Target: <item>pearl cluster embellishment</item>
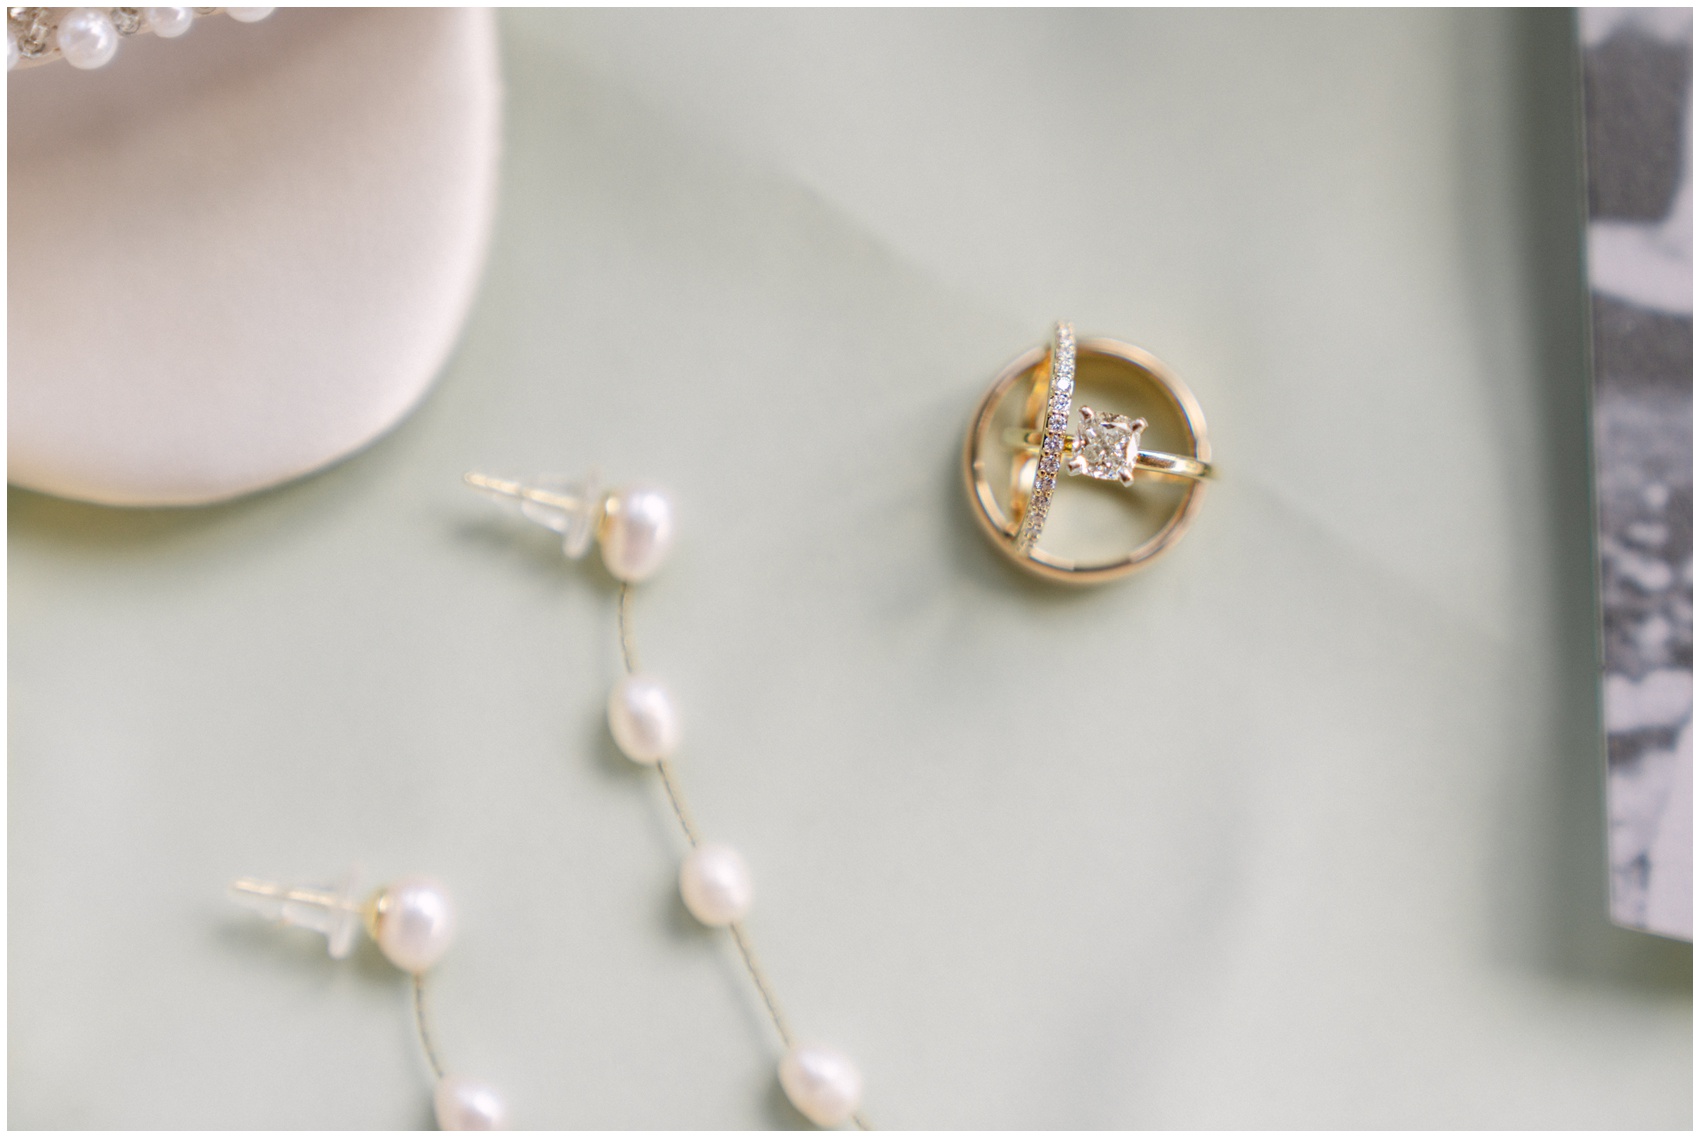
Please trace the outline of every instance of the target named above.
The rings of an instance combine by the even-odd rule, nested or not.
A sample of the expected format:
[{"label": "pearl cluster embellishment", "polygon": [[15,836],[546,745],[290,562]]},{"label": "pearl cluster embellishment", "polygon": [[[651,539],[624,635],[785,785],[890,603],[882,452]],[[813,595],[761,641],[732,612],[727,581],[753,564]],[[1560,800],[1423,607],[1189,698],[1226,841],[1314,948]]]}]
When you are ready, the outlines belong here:
[{"label": "pearl cluster embellishment", "polygon": [[729,930],[785,1048],[777,1073],[781,1087],[797,1111],[819,1127],[836,1127],[850,1121],[866,1129],[859,1112],[863,1079],[851,1059],[833,1048],[798,1041],[792,1035],[741,923],[754,904],[754,888],[748,864],[733,846],[701,839],[682,797],[669,761],[682,742],[681,721],[671,693],[662,680],[639,670],[631,642],[629,612],[631,586],[652,576],[661,566],[674,541],[673,505],[663,491],[643,485],[601,495],[594,475],[578,483],[547,477],[524,483],[469,472],[464,478],[474,487],[517,502],[524,516],[562,535],[564,554],[575,559],[586,554],[593,533],[609,573],[620,581],[619,620],[626,675],[615,684],[607,700],[608,729],[616,745],[633,762],[656,770],[689,847],[681,862],[678,877],[679,896],[688,912],[705,927]]},{"label": "pearl cluster embellishment", "polygon": [[[7,63],[9,72],[21,63],[49,62],[60,57],[76,68],[86,70],[102,67],[113,59],[121,39],[147,30],[163,38],[175,38],[189,31],[195,16],[223,12],[239,22],[250,23],[264,19],[274,11],[273,7],[197,8],[77,8],[62,10],[38,7],[19,7],[7,9]],[[62,11],[56,20],[52,14]]]}]

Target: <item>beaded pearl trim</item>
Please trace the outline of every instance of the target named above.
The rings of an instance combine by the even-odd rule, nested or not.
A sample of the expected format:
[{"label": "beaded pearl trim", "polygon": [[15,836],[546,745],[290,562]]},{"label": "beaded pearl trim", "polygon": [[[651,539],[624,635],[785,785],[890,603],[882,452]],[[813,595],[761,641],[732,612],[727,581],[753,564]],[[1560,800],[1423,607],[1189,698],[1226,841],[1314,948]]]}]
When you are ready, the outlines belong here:
[{"label": "beaded pearl trim", "polygon": [[269,7],[231,8],[209,7],[179,8],[73,8],[13,7],[6,9],[8,71],[63,59],[84,70],[105,65],[116,51],[119,39],[148,31],[170,39],[186,32],[195,17],[224,13],[241,22],[253,22],[264,18],[275,9]]}]

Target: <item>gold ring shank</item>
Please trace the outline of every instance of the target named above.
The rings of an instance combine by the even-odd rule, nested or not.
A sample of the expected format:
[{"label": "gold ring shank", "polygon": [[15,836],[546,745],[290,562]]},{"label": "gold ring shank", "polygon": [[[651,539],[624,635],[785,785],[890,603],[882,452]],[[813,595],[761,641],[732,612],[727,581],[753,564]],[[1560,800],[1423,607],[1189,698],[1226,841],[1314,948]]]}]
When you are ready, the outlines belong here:
[{"label": "gold ring shank", "polygon": [[[1205,479],[1213,477],[1214,469],[1210,463],[1193,458],[1154,451],[1139,451],[1133,463],[1135,470],[1155,475],[1184,479]],[[1037,452],[1041,446],[1041,432],[1011,427],[1003,431],[1003,439],[1007,445],[1024,452]],[[1064,436],[1061,453],[1070,455],[1075,449],[1075,436]]]}]

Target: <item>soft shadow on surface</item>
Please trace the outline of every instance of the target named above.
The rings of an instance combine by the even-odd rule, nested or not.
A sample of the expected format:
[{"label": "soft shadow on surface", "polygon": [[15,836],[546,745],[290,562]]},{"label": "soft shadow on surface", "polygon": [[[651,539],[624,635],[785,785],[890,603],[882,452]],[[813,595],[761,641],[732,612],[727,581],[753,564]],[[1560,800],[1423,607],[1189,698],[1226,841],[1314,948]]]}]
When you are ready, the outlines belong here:
[{"label": "soft shadow on surface", "polygon": [[[1517,72],[1511,79],[1517,116],[1510,133],[1521,146],[1509,192],[1518,205],[1515,244],[1520,270],[1509,285],[1526,298],[1527,327],[1519,331],[1533,347],[1541,382],[1536,423],[1547,519],[1545,547],[1530,550],[1524,566],[1550,574],[1549,611],[1540,619],[1554,631],[1553,654],[1541,679],[1550,687],[1551,721],[1533,724],[1525,743],[1537,751],[1528,767],[1544,784],[1515,787],[1526,822],[1506,828],[1497,859],[1497,950],[1512,960],[1575,983],[1672,994],[1692,991],[1692,946],[1614,927],[1608,920],[1604,787],[1605,753],[1599,706],[1598,639],[1591,479],[1590,378],[1582,240],[1585,209],[1581,146],[1580,70],[1571,11],[1542,9],[1510,14]],[[1497,188],[1473,182],[1465,161],[1466,183],[1460,186],[1468,243],[1475,310],[1486,315],[1502,309],[1495,294],[1507,285],[1494,266],[1489,198]],[[1473,62],[1482,56],[1466,42],[1458,54]],[[1468,19],[1459,26],[1467,40],[1474,26]]]},{"label": "soft shadow on surface", "polygon": [[514,565],[529,576],[557,583],[562,590],[583,591],[612,607],[618,600],[619,582],[606,570],[595,546],[575,562],[564,555],[560,536],[530,521],[485,502],[472,501],[469,492],[467,509],[456,514],[447,526],[456,543],[490,554],[495,572],[512,572]]},{"label": "soft shadow on surface", "polygon": [[210,530],[251,509],[254,499],[246,498],[222,504],[199,507],[139,508],[102,506],[60,498],[8,485],[8,529],[11,536],[43,541],[88,552],[145,547]]},{"label": "soft shadow on surface", "polygon": [[763,1110],[770,1128],[778,1130],[813,1130],[818,1129],[793,1107],[775,1076],[769,1083],[766,1095],[763,1102]]},{"label": "soft shadow on surface", "polygon": [[389,429],[351,453],[283,483],[212,504],[158,507],[108,506],[62,498],[8,484],[8,532],[11,537],[75,553],[105,555],[153,550],[180,541],[201,538],[225,528],[286,515],[323,514],[355,509],[370,496],[394,485],[393,474],[417,466],[416,448],[422,446],[445,411],[441,391],[462,379],[467,341],[479,312],[474,311],[465,333],[419,401]]},{"label": "soft shadow on surface", "polygon": [[364,982],[393,987],[402,975],[363,932],[348,959],[337,960],[330,958],[325,937],[306,929],[286,927],[240,910],[232,902],[231,911],[211,925],[211,935],[225,952],[241,958],[255,970],[274,969],[310,975],[329,983],[340,974],[352,971]]}]

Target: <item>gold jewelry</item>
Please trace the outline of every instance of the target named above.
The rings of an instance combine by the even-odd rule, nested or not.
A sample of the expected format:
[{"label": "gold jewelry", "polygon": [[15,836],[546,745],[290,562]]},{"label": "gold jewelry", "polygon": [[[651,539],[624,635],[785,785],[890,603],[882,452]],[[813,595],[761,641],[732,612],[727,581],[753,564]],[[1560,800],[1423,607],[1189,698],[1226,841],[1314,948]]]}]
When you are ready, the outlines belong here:
[{"label": "gold jewelry", "polygon": [[[1049,356],[1049,379],[1045,404],[1030,416],[1037,424],[1042,410],[1044,417],[1038,448],[1040,452],[1035,473],[1026,484],[1026,501],[1020,513],[1013,543],[1016,551],[1024,555],[1030,552],[1044,526],[1059,464],[1073,388],[1076,358],[1076,344],[1072,326],[1065,322],[1056,324]],[[1033,394],[1037,394],[1037,378]]]},{"label": "gold jewelry", "polygon": [[[1132,345],[1109,339],[1076,340],[1068,324],[1059,324],[1052,344],[1034,347],[999,372],[973,415],[962,452],[965,480],[975,519],[999,551],[1025,569],[1047,579],[1076,584],[1096,583],[1124,576],[1168,550],[1186,530],[1202,503],[1204,480],[1215,475],[1202,410],[1186,385],[1156,357]],[[1131,490],[1128,524],[1140,529],[1126,552],[1095,550],[1073,557],[1038,541],[1054,514],[1055,479],[1062,469],[1076,476],[1113,483]],[[1067,434],[1069,408],[1078,383],[1104,390],[1108,402],[1130,404],[1136,415],[1081,406],[1079,432]],[[1147,431],[1161,447],[1143,448]],[[1070,491],[1068,510],[1076,511],[1077,492]],[[1084,504],[1077,508],[1081,518],[1091,514]],[[1101,545],[1108,535],[1092,533]]]},{"label": "gold jewelry", "polygon": [[604,494],[595,475],[575,484],[554,477],[534,479],[532,484],[470,472],[463,477],[470,486],[514,502],[527,518],[563,535],[563,552],[572,560],[584,556],[594,535],[609,573],[620,581],[617,608],[619,643],[625,674],[608,696],[607,711],[611,740],[632,762],[654,768],[688,850],[681,861],[677,887],[686,910],[706,927],[727,929],[784,1049],[777,1071],[780,1088],[800,1113],[818,1126],[831,1129],[848,1121],[863,1131],[871,1128],[860,1109],[863,1078],[853,1062],[837,1049],[794,1036],[769,979],[756,956],[745,920],[754,898],[749,868],[732,846],[704,839],[685,801],[671,758],[681,743],[680,719],[666,683],[639,667],[632,630],[631,603],[633,587],[657,571],[672,546],[674,531],[672,502],[662,490],[639,485]]},{"label": "gold jewelry", "polygon": [[[1210,463],[1187,457],[1138,449],[1139,434],[1147,424],[1143,419],[1127,420],[1126,416],[1104,415],[1099,418],[1108,422],[1109,430],[1114,433],[1128,432],[1127,440],[1119,442],[1113,437],[1098,442],[1106,456],[1100,457],[1094,454],[1090,439],[1082,454],[1065,462],[1064,466],[1069,472],[1132,485],[1135,473],[1183,479],[1200,479],[1212,477],[1213,469]],[[1041,432],[1011,427],[1003,431],[1003,442],[1017,449],[1032,452],[1040,449]],[[1079,436],[1068,435],[1063,438],[1062,454],[1072,456],[1082,449]],[[1091,408],[1082,406],[1080,413],[1084,424],[1097,414]]]},{"label": "gold jewelry", "polygon": [[502,1095],[487,1083],[447,1071],[440,1057],[425,1009],[426,975],[452,944],[456,924],[455,907],[444,885],[432,878],[418,875],[401,878],[362,898],[358,869],[352,868],[334,885],[285,884],[244,877],[229,886],[231,899],[280,925],[307,928],[325,936],[330,957],[341,961],[351,953],[362,926],[391,963],[411,976],[413,1018],[424,1058],[431,1073],[436,1120],[441,1131],[506,1129],[507,1111]]}]

